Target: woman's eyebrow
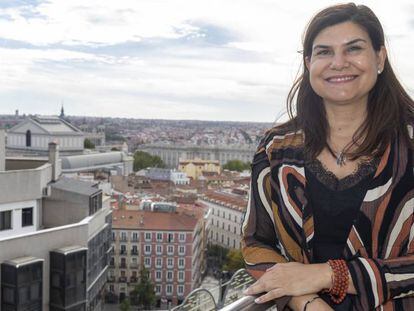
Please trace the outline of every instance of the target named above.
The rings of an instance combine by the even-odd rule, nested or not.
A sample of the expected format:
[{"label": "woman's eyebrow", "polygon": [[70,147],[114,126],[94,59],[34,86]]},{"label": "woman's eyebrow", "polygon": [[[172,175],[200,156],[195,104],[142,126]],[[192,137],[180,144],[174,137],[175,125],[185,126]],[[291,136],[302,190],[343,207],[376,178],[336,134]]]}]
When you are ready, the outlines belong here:
[{"label": "woman's eyebrow", "polygon": [[[354,39],[344,44],[342,44],[346,46],[351,45],[358,42],[364,42],[366,43],[367,41],[361,38],[358,38]],[[313,47],[313,50],[318,49],[326,49],[331,47],[332,46],[319,44]]]}]

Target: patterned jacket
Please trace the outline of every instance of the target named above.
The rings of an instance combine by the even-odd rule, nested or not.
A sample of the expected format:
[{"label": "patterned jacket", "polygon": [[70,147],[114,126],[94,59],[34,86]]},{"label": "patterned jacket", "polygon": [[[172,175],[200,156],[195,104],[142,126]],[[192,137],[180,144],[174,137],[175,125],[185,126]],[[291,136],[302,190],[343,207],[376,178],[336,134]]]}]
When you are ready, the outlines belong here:
[{"label": "patterned jacket", "polygon": [[[413,152],[403,140],[397,138],[388,147],[381,160],[365,195],[357,216],[352,225],[343,254],[346,261],[358,294],[351,296],[354,310],[414,310],[414,195]],[[301,131],[296,132],[285,127],[275,127],[267,132],[261,142],[253,159],[251,193],[243,224],[243,254],[247,268],[256,279],[271,265],[290,261],[312,263],[312,247],[314,232],[312,209],[306,198],[306,177],[304,172],[303,135]],[[278,309],[283,310],[290,297],[283,297],[277,300]],[[413,128],[409,126],[409,134],[412,139]]]}]

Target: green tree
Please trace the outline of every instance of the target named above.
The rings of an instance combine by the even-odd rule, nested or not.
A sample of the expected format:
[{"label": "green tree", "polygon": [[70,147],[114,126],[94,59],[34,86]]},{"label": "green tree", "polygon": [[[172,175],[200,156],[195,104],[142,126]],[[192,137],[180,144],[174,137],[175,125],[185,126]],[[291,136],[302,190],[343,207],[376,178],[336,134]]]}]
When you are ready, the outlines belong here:
[{"label": "green tree", "polygon": [[151,281],[149,277],[149,272],[144,266],[140,272],[140,282],[136,285],[134,289],[131,293],[132,302],[137,305],[143,306],[146,309],[150,309],[155,303],[156,298],[155,297],[154,285]]},{"label": "green tree", "polygon": [[120,305],[120,310],[123,311],[130,311],[131,309],[131,305],[129,300],[127,299],[125,299]]},{"label": "green tree", "polygon": [[156,167],[163,168],[166,166],[165,165],[161,159],[161,158],[157,156],[153,156],[146,152],[142,151],[136,151],[134,155],[134,171],[138,171],[145,168],[150,167]]},{"label": "green tree", "polygon": [[245,170],[250,170],[250,163],[241,161],[242,160],[231,160],[226,163],[223,167],[223,169],[226,169],[232,171],[236,171],[241,172]]},{"label": "green tree", "polygon": [[90,140],[86,138],[84,141],[84,148],[89,149],[94,149],[95,147],[95,146]]},{"label": "green tree", "polygon": [[234,272],[240,269],[245,267],[243,256],[241,251],[236,249],[231,249],[227,254],[226,258],[226,262],[223,266],[223,270]]}]

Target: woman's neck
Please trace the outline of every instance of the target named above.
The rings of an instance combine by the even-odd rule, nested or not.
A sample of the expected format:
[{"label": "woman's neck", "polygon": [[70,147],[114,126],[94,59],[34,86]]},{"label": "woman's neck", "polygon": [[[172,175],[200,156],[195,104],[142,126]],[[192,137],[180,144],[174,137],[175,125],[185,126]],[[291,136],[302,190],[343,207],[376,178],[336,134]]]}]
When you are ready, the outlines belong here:
[{"label": "woman's neck", "polygon": [[336,147],[342,148],[351,141],[353,136],[358,129],[363,123],[365,121],[367,110],[367,105],[363,103],[358,104],[340,105],[325,104],[326,115],[329,126],[329,134],[328,141],[333,142]]}]

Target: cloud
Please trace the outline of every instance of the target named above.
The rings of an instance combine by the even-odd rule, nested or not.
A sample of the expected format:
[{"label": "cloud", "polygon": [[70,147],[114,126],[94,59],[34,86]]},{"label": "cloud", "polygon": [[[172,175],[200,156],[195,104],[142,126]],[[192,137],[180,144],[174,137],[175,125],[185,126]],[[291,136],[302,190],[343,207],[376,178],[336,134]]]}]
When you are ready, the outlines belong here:
[{"label": "cloud", "polygon": [[[286,95],[302,61],[299,53],[301,36],[307,21],[316,10],[333,3],[323,0],[308,2],[292,0],[284,3],[268,0],[208,0],[153,0],[149,1],[135,0],[116,1],[112,0],[50,0],[46,1],[0,1],[0,65],[2,69],[0,95],[0,113],[12,112],[19,107],[21,112],[50,114],[58,110],[63,99],[67,113],[76,114],[185,119],[218,119],[272,121],[284,109]],[[414,40],[410,22],[409,0],[392,2],[362,1],[374,9],[383,23],[389,38],[389,56],[403,82],[411,86],[414,82],[414,63],[410,62]]]}]

